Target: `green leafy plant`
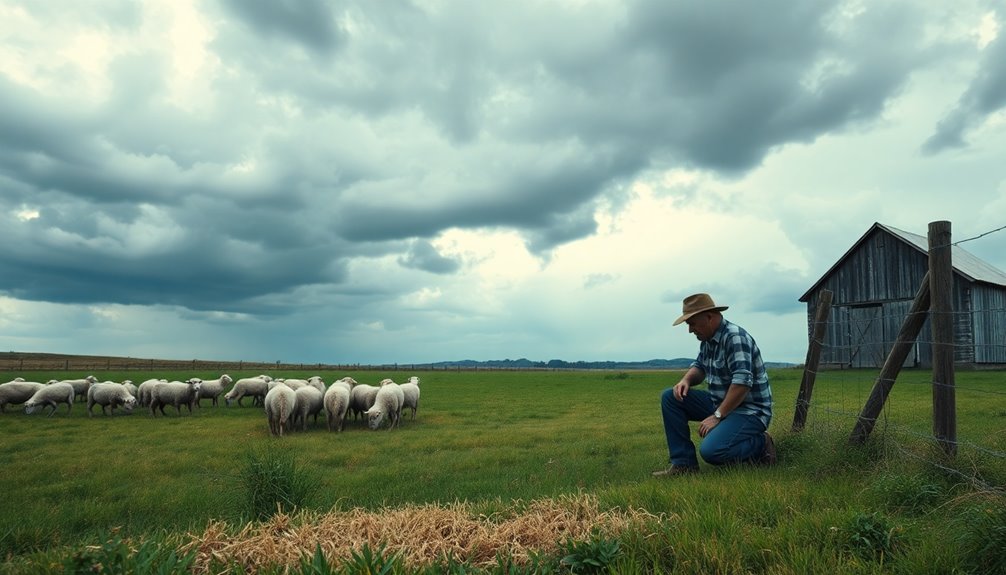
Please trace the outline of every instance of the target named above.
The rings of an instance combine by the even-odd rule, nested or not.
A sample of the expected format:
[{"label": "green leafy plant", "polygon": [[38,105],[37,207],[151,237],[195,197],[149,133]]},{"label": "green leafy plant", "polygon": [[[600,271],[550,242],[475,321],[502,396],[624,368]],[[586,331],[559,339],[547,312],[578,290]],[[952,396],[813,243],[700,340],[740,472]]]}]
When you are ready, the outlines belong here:
[{"label": "green leafy plant", "polygon": [[349,559],[345,561],[343,568],[348,575],[389,575],[403,572],[402,558],[396,553],[389,555],[383,543],[374,551],[366,542],[359,551],[353,550]]},{"label": "green leafy plant", "polygon": [[844,536],[843,549],[863,559],[881,560],[891,555],[895,547],[896,529],[887,518],[880,514],[881,513],[855,513],[841,532]]},{"label": "green leafy plant", "polygon": [[120,537],[116,536],[100,546],[87,548],[72,555],[63,562],[64,573],[68,575],[99,574],[166,575],[188,573],[195,559],[195,552],[179,555],[174,548],[163,548],[159,545],[151,542],[146,542],[133,550]]},{"label": "green leafy plant", "polygon": [[588,540],[582,541],[567,539],[562,545],[564,554],[559,564],[569,569],[571,573],[582,574],[607,572],[609,566],[616,560],[620,552],[620,544],[617,540],[604,538],[598,533],[594,533]]},{"label": "green leafy plant", "polygon": [[246,509],[250,516],[260,520],[267,519],[278,512],[288,512],[306,506],[317,489],[315,477],[299,465],[293,453],[280,451],[276,448],[267,448],[257,451],[251,451],[246,454],[243,468],[239,472],[240,483],[244,488]]}]

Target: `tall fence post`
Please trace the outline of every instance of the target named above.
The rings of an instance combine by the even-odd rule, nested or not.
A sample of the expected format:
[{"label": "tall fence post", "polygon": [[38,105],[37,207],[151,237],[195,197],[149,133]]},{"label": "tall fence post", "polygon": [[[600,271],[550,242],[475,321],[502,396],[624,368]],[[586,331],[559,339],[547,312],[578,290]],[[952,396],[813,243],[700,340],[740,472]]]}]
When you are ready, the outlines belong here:
[{"label": "tall fence post", "polygon": [[932,294],[933,383],[933,435],[947,455],[955,456],[957,451],[954,356],[953,276],[952,269],[951,223],[947,221],[930,222],[928,235],[929,249],[930,287]]},{"label": "tall fence post", "polygon": [[928,271],[923,279],[911,308],[902,325],[896,341],[886,359],[869,397],[849,438],[849,443],[862,445],[869,436],[906,359],[922,328],[931,305],[930,288],[930,276]]},{"label": "tall fence post", "polygon": [[814,321],[814,326],[808,348],[803,376],[797,400],[792,430],[797,431],[802,430],[806,422],[808,411],[820,361],[820,357],[834,293],[826,289],[821,291]]}]

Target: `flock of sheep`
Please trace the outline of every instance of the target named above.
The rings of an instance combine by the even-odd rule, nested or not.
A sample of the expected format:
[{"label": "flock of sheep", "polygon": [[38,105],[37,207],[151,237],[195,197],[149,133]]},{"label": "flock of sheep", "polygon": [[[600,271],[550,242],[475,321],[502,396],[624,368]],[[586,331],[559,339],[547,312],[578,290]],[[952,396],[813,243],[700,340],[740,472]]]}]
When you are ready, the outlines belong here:
[{"label": "flock of sheep", "polygon": [[308,426],[308,419],[313,416],[315,424],[320,413],[324,410],[329,431],[342,431],[348,415],[352,413],[355,418],[363,417],[370,429],[376,430],[386,425],[390,430],[399,426],[403,409],[411,409],[412,420],[416,417],[420,398],[419,378],[414,376],[401,385],[385,378],[376,386],[357,383],[352,377],[344,377],[327,386],[319,375],[305,379],[274,379],[266,374],[235,381],[226,373],[213,381],[194,378],[184,381],[169,381],[162,379],[148,379],[137,386],[128,380],[121,382],[98,382],[94,376],[68,380],[52,380],[46,383],[31,382],[18,378],[0,385],[0,413],[4,412],[7,405],[22,404],[27,414],[50,407],[49,417],[55,414],[60,404],[66,404],[68,414],[74,402],[86,399],[88,415],[93,416],[93,406],[100,406],[104,415],[110,406],[112,414],[119,407],[128,412],[137,406],[148,408],[153,417],[159,411],[163,416],[165,406],[173,406],[179,416],[183,405],[191,413],[202,399],[211,399],[212,406],[217,406],[219,397],[223,395],[227,405],[236,403],[240,406],[244,397],[251,397],[254,405],[263,405],[271,434],[279,436],[299,425],[305,431]]}]

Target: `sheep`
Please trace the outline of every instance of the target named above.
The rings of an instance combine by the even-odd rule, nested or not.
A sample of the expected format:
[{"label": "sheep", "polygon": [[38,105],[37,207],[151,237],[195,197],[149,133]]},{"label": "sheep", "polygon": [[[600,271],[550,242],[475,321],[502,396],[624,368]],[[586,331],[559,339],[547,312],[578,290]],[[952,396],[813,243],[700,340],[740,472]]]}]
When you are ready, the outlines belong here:
[{"label": "sheep", "polygon": [[291,378],[287,379],[276,379],[271,382],[270,389],[277,383],[283,383],[295,391],[300,388],[309,385],[309,381],[302,379],[298,379]]},{"label": "sheep", "polygon": [[82,399],[86,398],[87,392],[91,385],[97,382],[97,378],[93,375],[89,375],[84,378],[68,380],[60,380],[72,385],[75,392],[75,399]]},{"label": "sheep", "polygon": [[353,386],[356,382],[351,378],[347,377],[336,381],[327,389],[322,400],[326,411],[327,424],[329,432],[337,430],[341,432],[344,428],[345,419],[350,403]]},{"label": "sheep", "polygon": [[144,407],[148,407],[150,404],[152,391],[154,386],[159,383],[167,382],[167,379],[147,379],[138,386],[135,394],[134,395],[137,399],[137,405]]},{"label": "sheep", "polygon": [[397,419],[399,419],[405,402],[404,391],[401,390],[401,386],[390,379],[385,378],[380,382],[380,386],[393,386],[392,388],[397,397],[398,407]]},{"label": "sheep", "polygon": [[264,398],[267,394],[269,390],[269,384],[273,378],[266,376],[257,376],[259,377],[244,378],[237,380],[229,392],[224,396],[226,404],[230,406],[235,399],[240,407],[242,405],[241,401],[244,396],[251,396],[257,398]]},{"label": "sheep", "polygon": [[194,377],[193,380],[183,382],[179,381],[159,382],[153,386],[150,402],[150,411],[152,416],[156,416],[156,410],[159,409],[162,415],[166,415],[164,411],[164,405],[173,405],[176,409],[177,415],[181,416],[180,405],[187,405],[189,412],[193,412],[193,405],[198,399],[202,381]]},{"label": "sheep", "polygon": [[37,408],[41,407],[44,412],[44,407],[48,406],[52,407],[52,412],[48,413],[50,417],[55,414],[59,403],[66,403],[68,407],[67,413],[70,412],[76,394],[72,383],[65,382],[57,382],[42,386],[38,391],[36,391],[24,404],[26,414],[33,414]]},{"label": "sheep", "polygon": [[295,391],[285,385],[281,384],[275,386],[266,394],[265,401],[265,410],[271,435],[281,437],[283,433],[294,414],[297,399]]},{"label": "sheep", "polygon": [[133,384],[131,380],[123,380],[122,384],[132,396],[137,397],[138,390],[137,386]]},{"label": "sheep", "polygon": [[38,382],[28,382],[21,378],[16,378],[15,380],[0,384],[0,413],[4,413],[6,404],[22,404],[27,401],[40,389],[46,385]]},{"label": "sheep", "polygon": [[296,403],[293,423],[296,424],[299,420],[302,424],[302,430],[306,432],[308,425],[307,420],[309,416],[314,416],[315,425],[317,425],[317,417],[323,406],[323,393],[316,388],[310,385],[306,385],[295,390]]},{"label": "sheep", "polygon": [[420,395],[419,378],[412,376],[408,382],[400,385],[404,398],[402,409],[411,408],[412,412],[412,420],[415,420],[419,404]]},{"label": "sheep", "polygon": [[131,412],[136,403],[136,399],[133,395],[129,393],[128,388],[122,384],[111,382],[104,382],[102,383],[96,383],[90,386],[87,397],[87,410],[89,416],[93,416],[92,408],[96,404],[101,406],[103,415],[106,415],[106,406],[111,406],[111,411],[114,415],[116,407],[121,405],[126,412]]},{"label": "sheep", "polygon": [[225,388],[234,381],[228,374],[222,374],[219,378],[210,380],[203,380],[200,390],[200,396],[197,405],[200,405],[203,398],[208,398],[212,400],[211,405],[218,406],[218,397],[224,392]]},{"label": "sheep", "polygon": [[309,385],[316,388],[324,394],[326,392],[326,388],[325,384],[323,380],[320,376],[315,375],[310,377],[307,381]]},{"label": "sheep", "polygon": [[390,423],[389,429],[393,429],[398,425],[402,400],[401,398],[402,392],[399,385],[389,380],[388,384],[383,382],[376,395],[374,404],[365,414],[367,418],[370,429],[375,430],[380,428],[386,418]]},{"label": "sheep", "polygon": [[373,406],[379,388],[366,384],[361,384],[353,387],[352,389],[349,408],[354,413],[354,419],[358,418]]}]

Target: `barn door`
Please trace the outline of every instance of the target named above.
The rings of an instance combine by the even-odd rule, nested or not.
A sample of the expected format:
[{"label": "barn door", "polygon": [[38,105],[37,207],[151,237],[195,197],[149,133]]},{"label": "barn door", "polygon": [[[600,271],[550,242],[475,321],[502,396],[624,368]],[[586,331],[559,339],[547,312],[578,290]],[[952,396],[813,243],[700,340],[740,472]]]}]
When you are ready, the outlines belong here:
[{"label": "barn door", "polygon": [[850,366],[855,367],[881,367],[885,359],[885,352],[883,323],[880,304],[874,306],[856,307],[850,309]]}]

